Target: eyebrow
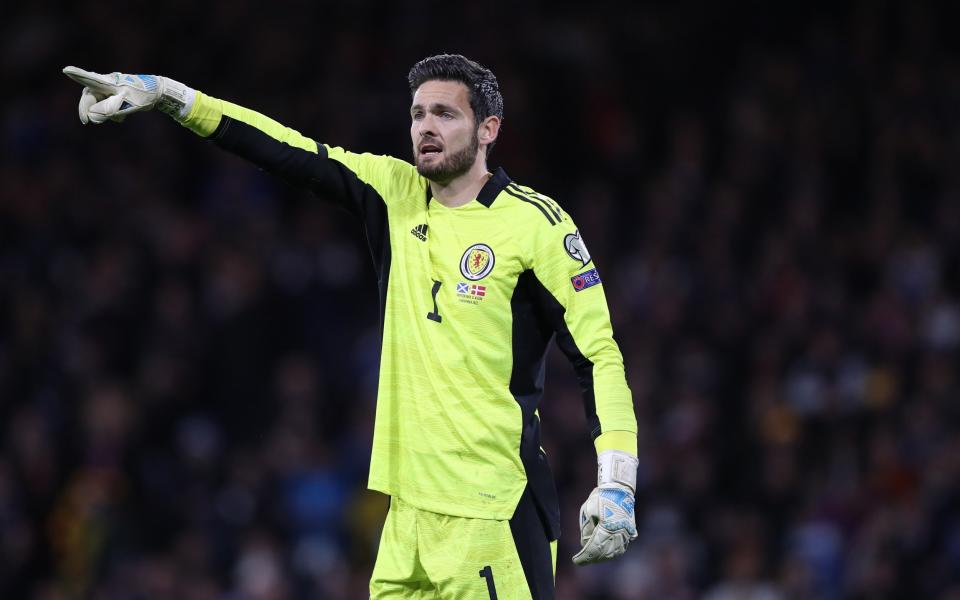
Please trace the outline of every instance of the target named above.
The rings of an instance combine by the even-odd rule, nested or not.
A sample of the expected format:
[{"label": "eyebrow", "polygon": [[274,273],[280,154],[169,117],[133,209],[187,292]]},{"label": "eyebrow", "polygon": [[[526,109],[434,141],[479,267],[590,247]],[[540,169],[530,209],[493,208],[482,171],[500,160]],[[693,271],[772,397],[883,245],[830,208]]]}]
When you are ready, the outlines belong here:
[{"label": "eyebrow", "polygon": [[[433,103],[428,107],[431,112],[441,111],[462,112],[455,106],[444,103]],[[418,103],[411,106],[411,112],[424,109],[423,105]]]}]

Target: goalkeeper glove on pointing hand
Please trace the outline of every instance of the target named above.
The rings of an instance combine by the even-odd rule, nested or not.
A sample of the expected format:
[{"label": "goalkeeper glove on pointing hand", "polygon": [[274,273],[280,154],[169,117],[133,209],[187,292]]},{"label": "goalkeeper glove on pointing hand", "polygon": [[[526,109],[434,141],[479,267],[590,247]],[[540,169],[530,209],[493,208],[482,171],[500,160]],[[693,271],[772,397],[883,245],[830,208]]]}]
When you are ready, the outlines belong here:
[{"label": "goalkeeper glove on pointing hand", "polygon": [[177,118],[183,118],[189,110],[195,96],[194,90],[172,79],[153,75],[129,74],[114,72],[106,75],[87,71],[73,66],[63,68],[64,74],[84,86],[79,105],[79,114],[81,122],[99,124],[109,120],[120,122],[129,114],[149,110],[156,106],[158,110]]},{"label": "goalkeeper glove on pointing hand", "polygon": [[625,552],[630,541],[636,539],[637,533],[634,510],[637,470],[639,463],[637,458],[626,452],[611,450],[600,453],[598,457],[598,483],[582,506],[580,513],[581,550],[572,559],[577,566],[605,561],[621,555]]}]

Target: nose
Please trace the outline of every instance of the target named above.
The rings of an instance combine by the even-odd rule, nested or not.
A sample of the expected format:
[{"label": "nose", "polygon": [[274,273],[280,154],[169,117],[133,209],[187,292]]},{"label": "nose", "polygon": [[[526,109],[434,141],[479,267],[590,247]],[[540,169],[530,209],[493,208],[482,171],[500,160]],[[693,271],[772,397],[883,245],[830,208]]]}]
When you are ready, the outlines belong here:
[{"label": "nose", "polygon": [[427,114],[419,121],[417,129],[420,136],[423,137],[431,136],[431,137],[435,136],[435,118],[433,115]]}]

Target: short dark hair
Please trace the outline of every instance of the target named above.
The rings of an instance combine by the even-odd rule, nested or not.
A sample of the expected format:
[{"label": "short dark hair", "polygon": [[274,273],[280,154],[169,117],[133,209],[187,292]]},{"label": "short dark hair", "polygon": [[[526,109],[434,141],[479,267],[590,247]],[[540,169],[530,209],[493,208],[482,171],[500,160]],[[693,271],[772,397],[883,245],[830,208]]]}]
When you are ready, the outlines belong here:
[{"label": "short dark hair", "polygon": [[[478,63],[458,54],[442,54],[428,57],[416,63],[409,72],[408,81],[412,95],[425,82],[433,80],[462,82],[468,88],[470,106],[474,113],[477,125],[489,116],[495,116],[503,121],[503,101],[495,75],[488,69]],[[487,147],[488,156],[496,140]]]}]

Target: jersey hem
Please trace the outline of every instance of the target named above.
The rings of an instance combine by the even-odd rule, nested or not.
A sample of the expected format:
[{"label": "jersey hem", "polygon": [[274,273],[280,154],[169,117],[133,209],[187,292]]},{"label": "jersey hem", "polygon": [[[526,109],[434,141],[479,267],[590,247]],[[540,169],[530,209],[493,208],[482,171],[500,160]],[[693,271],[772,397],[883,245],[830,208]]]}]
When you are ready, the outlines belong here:
[{"label": "jersey hem", "polygon": [[509,521],[513,516],[527,483],[525,479],[518,491],[512,495],[513,499],[508,508],[493,510],[478,508],[473,509],[462,504],[457,505],[452,509],[453,503],[433,502],[422,502],[407,495],[393,491],[386,485],[382,485],[372,482],[368,483],[368,489],[398,498],[403,502],[419,510],[455,517],[490,520]]}]

